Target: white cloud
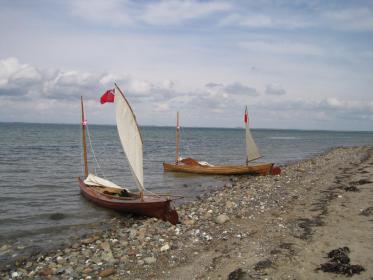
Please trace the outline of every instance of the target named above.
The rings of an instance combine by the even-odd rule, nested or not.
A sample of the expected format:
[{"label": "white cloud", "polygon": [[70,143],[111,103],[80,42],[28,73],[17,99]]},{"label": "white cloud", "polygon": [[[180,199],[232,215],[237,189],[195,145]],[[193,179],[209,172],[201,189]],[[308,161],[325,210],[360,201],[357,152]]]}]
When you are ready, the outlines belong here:
[{"label": "white cloud", "polygon": [[11,57],[0,61],[0,96],[2,95],[13,96],[11,95],[17,96],[24,95],[32,92],[35,88],[42,80],[42,75],[38,69],[29,65],[25,64],[20,64],[16,58]]},{"label": "white cloud", "polygon": [[270,84],[266,86],[265,93],[271,95],[285,95],[286,93],[286,92],[280,85],[276,84]]},{"label": "white cloud", "polygon": [[157,2],[153,2],[147,3],[138,1],[120,0],[109,0],[105,1],[97,0],[75,0],[70,2],[70,10],[72,14],[81,18],[97,24],[105,25],[122,26],[146,23],[152,25],[167,25],[171,24],[176,25],[194,19],[200,19],[215,13],[229,10],[231,5],[222,1],[209,1],[205,2],[193,0],[178,1],[174,0],[168,0]]},{"label": "white cloud", "polygon": [[373,31],[373,10],[366,8],[352,8],[348,9],[340,9],[325,11],[322,15],[326,25],[334,29],[352,31]]},{"label": "white cloud", "polygon": [[70,3],[70,11],[72,14],[81,18],[97,24],[110,25],[118,26],[123,25],[127,25],[132,24],[134,20],[131,15],[136,11],[132,11],[129,1],[123,0],[104,0],[106,1],[98,0],[72,0]]},{"label": "white cloud", "polygon": [[[265,95],[259,95],[255,87],[249,86],[240,82],[222,83],[216,83],[210,82],[199,88],[189,91],[182,90],[177,82],[169,79],[152,82],[132,77],[124,73],[92,73],[68,70],[38,69],[30,65],[20,63],[14,58],[0,60],[0,120],[7,121],[36,121],[59,122],[75,122],[78,118],[79,110],[78,106],[80,95],[84,96],[89,113],[91,123],[110,123],[112,114],[103,112],[112,110],[111,106],[100,106],[98,99],[104,90],[113,87],[113,82],[117,81],[119,85],[125,92],[138,115],[140,123],[153,124],[173,124],[173,119],[170,118],[177,109],[188,113],[189,125],[209,125],[234,126],[240,114],[239,110],[245,104],[250,104],[250,111],[256,120],[256,126],[266,122],[273,127],[277,120],[286,120],[290,121],[296,119],[298,123],[310,121],[319,121],[332,122],[338,119],[345,120],[351,119],[369,122],[373,114],[373,99],[343,99],[337,96],[332,96],[319,99],[293,98],[287,94],[280,84],[267,84]],[[9,79],[16,74],[26,79]],[[13,113],[22,111],[22,117]],[[32,81],[32,83],[19,82],[25,80]],[[276,94],[276,99],[267,95]],[[19,98],[24,95],[28,98]]]},{"label": "white cloud", "polygon": [[[294,13],[288,14],[282,14],[278,13],[272,14],[254,13],[249,9],[238,12],[229,14],[221,19],[219,22],[219,25],[224,26],[236,26],[248,28],[280,29],[294,29],[310,27],[317,25],[304,16],[296,15]],[[239,11],[239,6],[235,8]]]},{"label": "white cloud", "polygon": [[319,46],[300,42],[284,41],[279,41],[271,40],[269,41],[242,41],[238,43],[239,46],[250,51],[256,52],[260,52],[276,54],[307,55],[323,55],[324,52]]},{"label": "white cloud", "polygon": [[188,20],[201,18],[217,12],[226,11],[230,9],[231,5],[226,2],[219,1],[217,2],[207,1],[205,2],[192,0],[180,1],[172,0],[170,1],[163,1],[155,3],[152,3],[146,6],[141,17],[140,18],[145,22],[149,24],[159,25],[176,24],[180,24]]}]

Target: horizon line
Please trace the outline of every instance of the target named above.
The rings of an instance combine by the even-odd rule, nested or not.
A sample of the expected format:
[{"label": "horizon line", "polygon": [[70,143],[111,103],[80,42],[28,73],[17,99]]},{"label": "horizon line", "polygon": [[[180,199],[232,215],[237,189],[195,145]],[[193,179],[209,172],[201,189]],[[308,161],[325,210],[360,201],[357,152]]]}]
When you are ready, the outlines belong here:
[{"label": "horizon line", "polygon": [[[252,130],[284,130],[307,131],[317,131],[344,132],[360,132],[373,133],[373,130],[348,130],[326,129],[310,129],[288,128],[261,128],[257,127],[259,128],[249,128]],[[42,122],[32,122],[4,121],[0,121],[0,124],[33,124],[60,125],[79,125],[80,127],[80,124],[76,123],[64,123]],[[201,126],[181,126],[184,128],[194,128],[217,129],[244,129],[244,127],[223,127]],[[157,127],[172,128],[176,126],[166,125],[140,125],[140,127]],[[114,124],[101,124],[93,123],[89,125],[106,126],[117,126]]]}]

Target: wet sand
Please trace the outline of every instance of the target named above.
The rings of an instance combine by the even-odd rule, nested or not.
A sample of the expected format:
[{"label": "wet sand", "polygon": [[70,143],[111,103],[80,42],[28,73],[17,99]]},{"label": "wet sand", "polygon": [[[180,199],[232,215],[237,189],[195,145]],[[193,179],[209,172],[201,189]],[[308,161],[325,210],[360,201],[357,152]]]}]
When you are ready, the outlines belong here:
[{"label": "wet sand", "polygon": [[[18,260],[16,265],[4,267],[0,278],[35,279],[96,279],[100,277],[111,279],[330,279],[344,279],[348,275],[322,271],[323,264],[332,262],[332,267],[340,265],[350,271],[351,265],[358,265],[365,270],[352,275],[353,279],[372,279],[373,270],[373,146],[351,148],[336,148],[322,155],[283,167],[282,176],[252,177],[232,177],[231,182],[223,188],[204,195],[198,201],[177,207],[182,223],[176,226],[154,219],[120,217],[111,220],[109,229],[86,237],[63,249],[44,255],[38,255]],[[348,247],[348,254],[335,265],[328,256],[329,251],[343,247]]]}]

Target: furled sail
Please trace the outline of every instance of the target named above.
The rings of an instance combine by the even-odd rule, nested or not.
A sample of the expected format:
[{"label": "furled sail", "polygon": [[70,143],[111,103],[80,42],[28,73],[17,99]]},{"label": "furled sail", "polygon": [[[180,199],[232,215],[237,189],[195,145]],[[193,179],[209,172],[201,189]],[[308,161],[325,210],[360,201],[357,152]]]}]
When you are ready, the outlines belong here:
[{"label": "furled sail", "polygon": [[123,149],[128,161],[132,174],[137,186],[140,191],[144,191],[143,166],[143,144],[141,136],[136,120],[135,116],[129,104],[121,91],[117,85],[115,85],[115,97],[114,101],[116,105],[116,119],[118,132]]},{"label": "furled sail", "polygon": [[87,185],[94,186],[107,187],[117,189],[121,189],[121,190],[125,189],[108,180],[104,179],[90,173],[84,181],[85,184]]},{"label": "furled sail", "polygon": [[246,136],[246,146],[247,162],[257,159],[261,157],[262,157],[257,146],[254,141],[251,134],[249,126],[249,122],[247,108],[246,106],[244,121],[245,122]]}]

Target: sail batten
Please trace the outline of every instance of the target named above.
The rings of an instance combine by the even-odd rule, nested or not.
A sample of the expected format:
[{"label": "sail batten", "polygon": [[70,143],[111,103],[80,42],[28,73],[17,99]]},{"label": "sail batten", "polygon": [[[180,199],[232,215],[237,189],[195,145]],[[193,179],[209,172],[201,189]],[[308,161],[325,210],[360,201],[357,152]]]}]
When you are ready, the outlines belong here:
[{"label": "sail batten", "polygon": [[254,160],[262,157],[256,144],[252,136],[250,131],[248,117],[247,108],[246,106],[245,115],[245,119],[246,141],[246,148],[247,162],[252,161]]},{"label": "sail batten", "polygon": [[115,85],[115,97],[114,101],[116,106],[116,119],[118,132],[122,146],[130,167],[132,175],[137,186],[142,193],[144,190],[143,163],[143,144],[141,134],[138,127],[135,116],[129,104],[121,91],[117,85]]}]

